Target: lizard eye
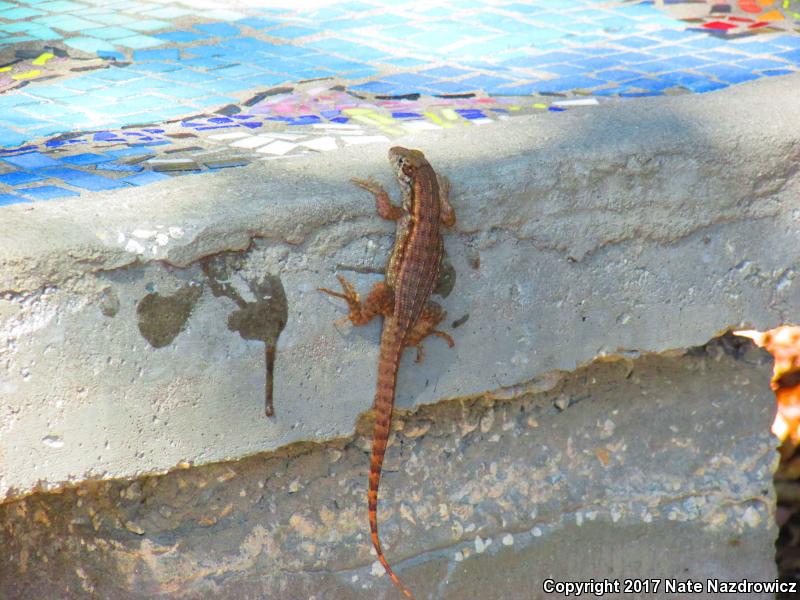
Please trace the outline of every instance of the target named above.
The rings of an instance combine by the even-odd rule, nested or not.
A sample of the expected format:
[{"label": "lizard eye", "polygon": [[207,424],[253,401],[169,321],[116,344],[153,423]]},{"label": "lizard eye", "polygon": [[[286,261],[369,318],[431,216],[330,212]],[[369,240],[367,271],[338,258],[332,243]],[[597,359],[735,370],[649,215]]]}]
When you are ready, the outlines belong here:
[{"label": "lizard eye", "polygon": [[403,162],[402,166],[402,170],[405,175],[409,177],[413,177],[413,168],[409,165]]}]

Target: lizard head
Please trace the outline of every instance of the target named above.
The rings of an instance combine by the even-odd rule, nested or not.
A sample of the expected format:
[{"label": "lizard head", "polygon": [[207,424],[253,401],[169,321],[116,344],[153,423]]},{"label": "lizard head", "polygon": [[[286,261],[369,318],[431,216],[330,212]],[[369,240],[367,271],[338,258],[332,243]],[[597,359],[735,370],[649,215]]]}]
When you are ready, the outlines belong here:
[{"label": "lizard head", "polygon": [[411,187],[417,170],[424,166],[430,165],[421,151],[412,149],[408,149],[398,146],[390,148],[388,156],[390,163],[394,170],[399,183],[403,188],[407,188]]}]

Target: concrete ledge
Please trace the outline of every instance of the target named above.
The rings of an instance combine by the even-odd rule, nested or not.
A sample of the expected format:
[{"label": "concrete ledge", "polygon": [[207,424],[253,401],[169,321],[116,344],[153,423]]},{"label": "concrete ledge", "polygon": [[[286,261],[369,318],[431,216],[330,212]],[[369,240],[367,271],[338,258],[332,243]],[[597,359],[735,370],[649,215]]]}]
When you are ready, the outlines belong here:
[{"label": "concrete ledge", "polygon": [[[504,598],[522,600],[564,597],[544,592],[544,580],[570,581],[643,579],[771,581],[775,579],[772,471],[778,458],[768,429],[775,403],[768,387],[770,356],[731,335],[683,355],[599,362],[563,377],[552,390],[500,402],[484,397],[438,403],[397,418],[387,456],[380,514],[383,542],[389,559],[420,599]],[[9,598],[203,599],[208,598],[349,600],[400,597],[371,554],[364,502],[370,438],[364,434],[324,444],[299,444],[287,450],[130,481],[87,482],[59,493],[42,493],[0,505],[4,558],[0,563],[0,597]],[[668,593],[664,581],[648,598],[685,598],[686,594]],[[736,598],[769,599],[770,594],[736,594]],[[731,595],[704,593],[697,598],[723,598]],[[639,597],[643,594],[618,593],[606,597]]]},{"label": "concrete ledge", "polygon": [[[378,276],[392,240],[391,227],[375,216],[370,198],[347,183],[348,177],[373,175],[390,184],[383,147],[359,147],[328,155],[262,164],[231,172],[175,179],[141,189],[89,195],[76,200],[4,207],[0,224],[0,366],[0,496],[11,497],[90,478],[131,477],[189,463],[230,460],[297,441],[330,439],[351,434],[356,419],[372,402],[378,325],[341,333],[332,323],[344,310],[315,291],[319,285],[334,285],[334,271],[341,270],[363,290]],[[750,83],[718,93],[617,103],[557,115],[513,118],[498,127],[450,130],[398,141],[424,150],[436,168],[452,178],[459,225],[445,240],[451,266],[443,303],[456,327],[454,351],[429,341],[426,364],[413,366],[410,354],[401,367],[398,401],[401,408],[508,387],[511,397],[525,381],[547,389],[554,372],[571,371],[601,355],[631,356],[698,345],[733,326],[767,328],[797,314],[800,298],[798,279],[800,116],[792,111],[800,76]],[[271,302],[283,293],[287,299],[287,322],[277,342],[274,420],[263,417],[265,330],[249,334],[242,320],[250,312],[262,315],[276,328],[281,307]]]}]

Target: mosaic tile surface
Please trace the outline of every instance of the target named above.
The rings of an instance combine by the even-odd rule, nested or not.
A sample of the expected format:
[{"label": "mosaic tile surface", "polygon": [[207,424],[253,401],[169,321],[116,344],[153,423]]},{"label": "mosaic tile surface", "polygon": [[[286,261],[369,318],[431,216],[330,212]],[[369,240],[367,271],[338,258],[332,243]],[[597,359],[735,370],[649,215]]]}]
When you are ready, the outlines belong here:
[{"label": "mosaic tile surface", "polygon": [[790,74],[800,69],[800,0],[717,0],[705,2],[571,0],[365,1],[331,3],[317,8],[263,8],[256,2],[187,4],[163,1],[53,0],[0,0],[0,206],[138,185],[176,175],[240,166],[253,160],[287,158],[301,153],[331,151],[347,145],[380,141],[417,129],[478,126],[534,109],[555,113],[604,101],[668,94],[709,92],[754,79]]}]

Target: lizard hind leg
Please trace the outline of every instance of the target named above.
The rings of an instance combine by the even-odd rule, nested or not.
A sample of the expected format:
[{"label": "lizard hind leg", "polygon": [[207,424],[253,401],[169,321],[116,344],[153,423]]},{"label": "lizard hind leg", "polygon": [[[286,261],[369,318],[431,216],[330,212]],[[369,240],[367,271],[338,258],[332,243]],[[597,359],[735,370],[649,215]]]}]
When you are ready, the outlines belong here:
[{"label": "lizard hind leg", "polygon": [[348,318],[355,325],[364,325],[377,315],[389,316],[393,313],[394,295],[390,287],[383,281],[376,283],[363,302],[351,283],[346,280],[342,275],[336,275],[342,287],[343,292],[338,292],[325,288],[317,289],[332,296],[344,299],[347,303],[349,308]]},{"label": "lizard hind leg", "polygon": [[438,303],[429,301],[418,318],[408,335],[406,346],[416,348],[417,352],[416,362],[421,363],[424,359],[425,354],[422,342],[427,336],[434,335],[440,337],[446,341],[449,347],[454,347],[454,342],[450,335],[442,331],[436,329],[436,326],[445,318],[446,314]]}]

